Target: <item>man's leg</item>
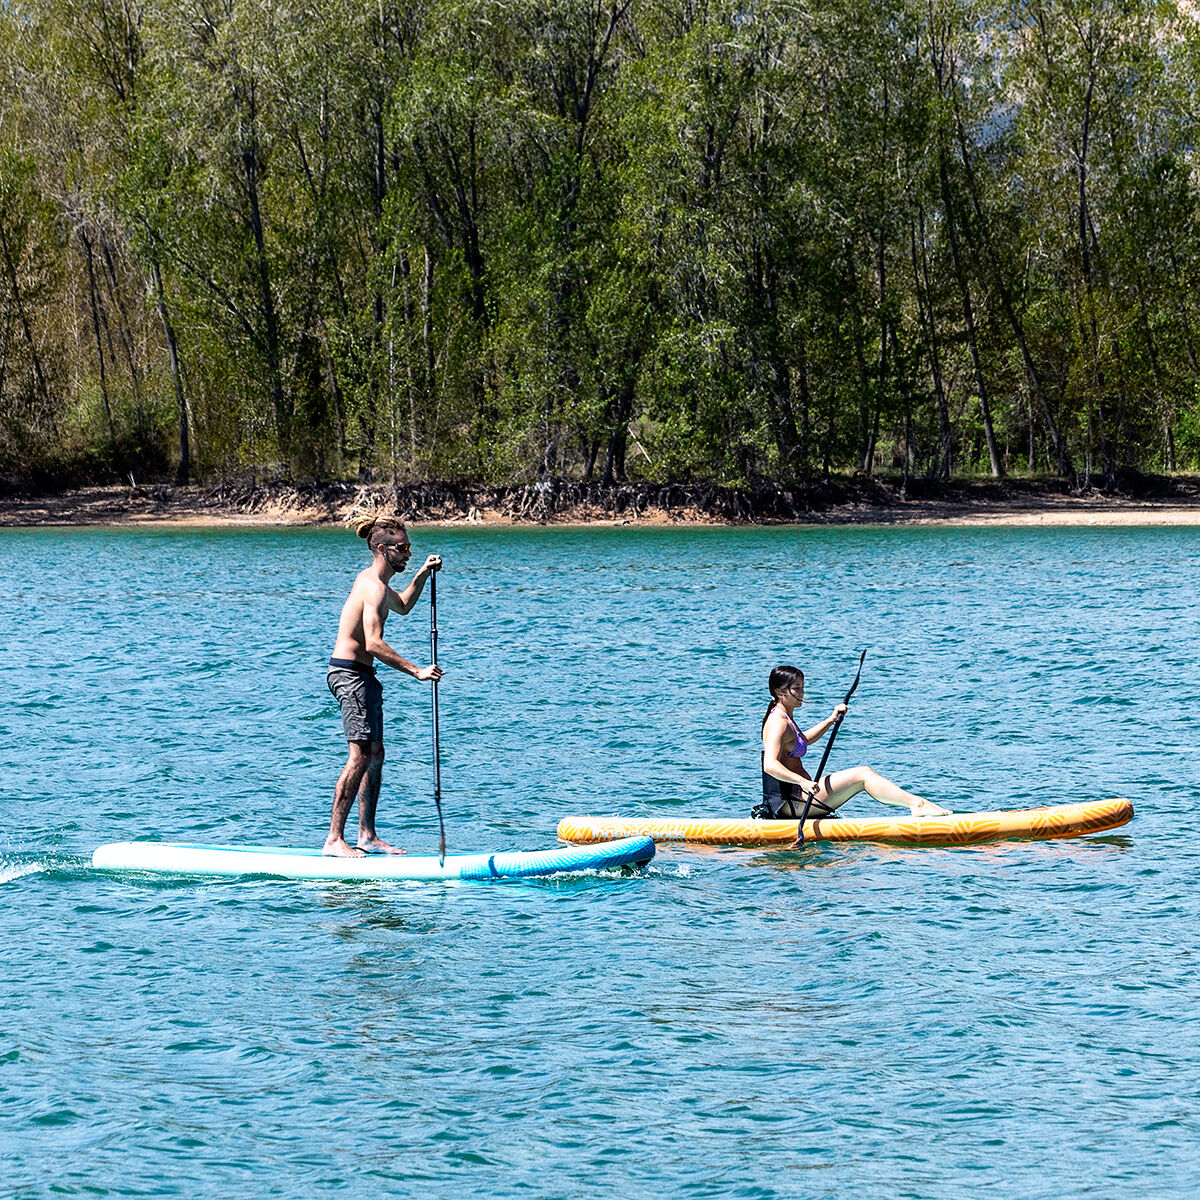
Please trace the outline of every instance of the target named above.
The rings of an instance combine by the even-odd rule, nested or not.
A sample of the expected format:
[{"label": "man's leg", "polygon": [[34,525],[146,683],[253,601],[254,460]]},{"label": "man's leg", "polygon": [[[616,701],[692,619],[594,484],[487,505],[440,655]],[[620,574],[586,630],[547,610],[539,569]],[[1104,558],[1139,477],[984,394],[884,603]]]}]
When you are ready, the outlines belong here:
[{"label": "man's leg", "polygon": [[368,762],[358,792],[359,825],[358,848],[368,852],[395,854],[406,854],[405,850],[396,847],[379,838],[375,829],[375,818],[385,755],[383,742],[370,742],[368,752]]},{"label": "man's leg", "polygon": [[[345,825],[350,808],[367,775],[370,761],[369,749],[374,743],[362,741],[350,741],[348,759],[337,780],[329,832],[322,851],[325,855],[349,857],[362,857],[364,852],[349,845],[344,838]],[[378,781],[376,787],[376,797],[378,790]]]}]

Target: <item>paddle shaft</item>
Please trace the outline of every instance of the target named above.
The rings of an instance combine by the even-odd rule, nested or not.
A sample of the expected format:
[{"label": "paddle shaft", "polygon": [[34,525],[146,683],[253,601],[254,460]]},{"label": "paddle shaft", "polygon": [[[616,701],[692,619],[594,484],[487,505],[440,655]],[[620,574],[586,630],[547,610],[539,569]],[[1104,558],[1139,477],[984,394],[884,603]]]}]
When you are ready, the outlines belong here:
[{"label": "paddle shaft", "polygon": [[[815,787],[808,791],[798,828],[797,841],[802,845],[804,841],[804,824],[810,809],[814,792],[819,785],[838,731],[845,716],[843,711],[837,717],[828,738],[821,760],[814,778]],[[857,674],[843,701],[844,706],[848,704],[859,684],[866,653],[865,648],[861,655]]]},{"label": "paddle shaft", "polygon": [[[446,848],[444,823],[441,804],[439,716],[438,699],[438,683],[435,678],[432,682],[432,731],[434,774],[434,796],[439,822],[439,864],[444,865]],[[432,665],[437,666],[438,634],[436,596],[436,571],[430,574],[431,653]]]}]

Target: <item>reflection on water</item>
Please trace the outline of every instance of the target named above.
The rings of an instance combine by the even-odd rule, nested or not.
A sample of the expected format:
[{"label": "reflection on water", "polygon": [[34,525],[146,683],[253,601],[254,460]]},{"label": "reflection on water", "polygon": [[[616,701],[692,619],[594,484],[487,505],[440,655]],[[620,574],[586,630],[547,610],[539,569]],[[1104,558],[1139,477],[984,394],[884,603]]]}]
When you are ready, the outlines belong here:
[{"label": "reflection on water", "polygon": [[[0,1176],[5,1194],[171,1195],[458,1196],[916,1197],[1113,1195],[1192,1196],[1198,1161],[1195,840],[1189,837],[1200,770],[1199,530],[418,530],[414,542],[447,558],[439,593],[444,808],[450,852],[552,846],[556,821],[566,814],[744,814],[755,801],[766,672],[781,660],[805,667],[814,716],[840,700],[867,645],[867,665],[833,760],[875,768],[961,812],[1127,794],[1139,814],[1123,831],[1084,839],[939,848],[814,844],[802,851],[664,846],[647,870],[490,885],[281,883],[97,875],[87,865],[98,842],[145,836],[191,841],[318,845],[345,748],[323,677],[337,612],[362,550],[341,531],[9,531],[0,535],[8,650],[0,653],[0,753],[10,821],[0,839],[0,968],[7,985],[0,1034]],[[417,853],[436,848],[428,691],[386,674],[389,747],[380,828]],[[389,622],[389,637],[407,658],[424,657],[429,626],[425,609]],[[76,562],[100,564],[81,587]],[[887,812],[856,797],[853,813]]]}]

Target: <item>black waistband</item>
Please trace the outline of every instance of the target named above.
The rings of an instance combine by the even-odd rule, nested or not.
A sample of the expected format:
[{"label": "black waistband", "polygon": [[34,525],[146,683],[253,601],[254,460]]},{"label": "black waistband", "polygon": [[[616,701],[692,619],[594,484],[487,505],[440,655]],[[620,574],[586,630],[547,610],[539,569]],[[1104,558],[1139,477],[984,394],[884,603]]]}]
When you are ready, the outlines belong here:
[{"label": "black waistband", "polygon": [[[786,781],[780,781],[763,770],[762,775],[763,792],[762,815],[775,819],[798,819],[805,807],[805,794],[795,785]],[[809,804],[808,819],[826,819],[834,816],[837,812],[818,800],[814,800]],[[829,776],[825,778],[827,790]]]},{"label": "black waistband", "polygon": [[375,674],[375,669],[372,665],[363,663],[357,660],[334,657],[330,657],[329,666],[342,669],[351,670],[366,674]]}]

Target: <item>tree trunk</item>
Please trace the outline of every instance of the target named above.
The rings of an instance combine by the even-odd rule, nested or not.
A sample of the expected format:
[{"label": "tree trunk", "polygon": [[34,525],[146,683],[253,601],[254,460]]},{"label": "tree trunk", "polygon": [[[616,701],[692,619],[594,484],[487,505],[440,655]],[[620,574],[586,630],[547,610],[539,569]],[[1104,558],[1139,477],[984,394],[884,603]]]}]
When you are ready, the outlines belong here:
[{"label": "tree trunk", "polygon": [[583,481],[588,483],[592,480],[599,451],[600,439],[595,437],[589,437],[585,443],[584,449],[585,465],[583,476]]},{"label": "tree trunk", "polygon": [[141,411],[141,381],[132,334],[133,325],[122,297],[111,248],[103,227],[99,232],[99,243],[101,254],[105,267],[105,276],[110,297],[120,317],[119,336],[130,373],[132,396],[135,411]]},{"label": "tree trunk", "polygon": [[781,464],[788,470],[798,448],[799,441],[791,396],[791,371],[784,351],[779,326],[778,299],[778,269],[772,254],[764,251],[764,292],[767,310],[770,318],[767,329],[771,340],[769,349],[773,408],[773,430]]},{"label": "tree trunk", "polygon": [[1033,394],[1037,397],[1055,450],[1059,475],[1065,476],[1071,468],[1065,438],[1059,428],[1044,388],[1041,376],[1031,354],[1020,317],[989,234],[989,227],[979,194],[964,127],[956,96],[952,90],[959,155],[964,171],[980,238],[991,273],[991,280],[1000,296],[1001,308],[1017,342]]},{"label": "tree trunk", "polygon": [[3,255],[20,323],[28,345],[34,370],[37,391],[42,403],[53,437],[58,438],[58,428],[51,408],[48,387],[20,287],[15,262],[2,219],[0,219],[0,251]]},{"label": "tree trunk", "polygon": [[424,245],[424,268],[421,300],[422,324],[422,340],[424,383],[424,395],[428,398],[432,398],[434,389],[435,361],[432,337],[432,316],[431,297],[434,281],[434,270],[433,261],[428,245]]},{"label": "tree trunk", "polygon": [[[860,462],[865,462],[870,429],[870,416],[871,388],[866,360],[861,317],[857,294],[857,286],[852,258],[847,247],[846,265],[853,343],[859,386],[859,427],[862,449]],[[825,462],[829,462],[828,447]]]},{"label": "tree trunk", "polygon": [[182,379],[176,336],[169,317],[159,263],[154,259],[152,266],[159,313],[167,344],[176,399],[180,449],[180,456],[175,481],[177,486],[186,486],[190,480],[190,455],[188,414]]},{"label": "tree trunk", "polygon": [[284,456],[291,450],[291,414],[286,404],[282,379],[281,345],[269,265],[265,248],[264,224],[261,211],[259,177],[259,151],[257,139],[257,112],[252,84],[249,93],[242,101],[245,106],[241,153],[244,181],[247,189],[248,217],[255,247],[259,299],[265,327],[265,349],[278,448]]},{"label": "tree trunk", "polygon": [[802,336],[797,342],[797,365],[800,401],[800,476],[807,478],[811,436],[810,417],[811,400],[809,386],[809,368],[806,344]]},{"label": "tree trunk", "polygon": [[1095,272],[1089,234],[1090,220],[1087,192],[1087,163],[1089,150],[1091,106],[1095,84],[1094,68],[1085,93],[1083,121],[1079,146],[1076,150],[1077,175],[1077,231],[1081,265],[1084,281],[1086,327],[1090,335],[1094,395],[1088,402],[1088,438],[1086,472],[1090,478],[1093,471],[1093,448],[1098,436],[1101,457],[1107,471],[1111,465],[1104,405],[1107,386],[1101,359],[1101,346],[1096,315]]},{"label": "tree trunk", "polygon": [[104,350],[102,341],[92,243],[84,229],[80,227],[78,234],[85,251],[85,259],[87,266],[89,290],[89,298],[98,357],[100,391],[108,429],[114,464],[120,474],[124,474],[107,385],[107,376]]},{"label": "tree trunk", "polygon": [[[950,420],[948,402],[943,382],[940,355],[929,276],[923,206],[917,206],[917,228],[911,228],[914,283],[914,292],[917,305],[919,322],[926,341],[939,425],[939,440],[936,476],[944,480],[949,479],[953,472],[954,449],[953,430]],[[921,247],[919,261],[917,250],[917,234],[919,230]]]},{"label": "tree trunk", "polygon": [[610,402],[610,410],[612,417],[611,429],[601,487],[611,487],[617,481],[624,482],[626,478],[626,458],[628,435],[628,424],[632,414],[634,391],[634,379],[631,374],[623,382],[618,393]]},{"label": "tree trunk", "polygon": [[877,255],[877,280],[880,316],[880,344],[876,375],[876,385],[871,423],[862,463],[863,472],[868,475],[872,473],[880,423],[884,391],[889,374],[889,326],[886,303],[886,272],[884,252],[884,231],[881,223],[878,236]]},{"label": "tree trunk", "polygon": [[952,261],[959,290],[983,424],[985,439],[989,455],[991,473],[994,478],[1000,478],[1003,474],[990,411],[986,382],[982,368],[970,289],[960,251],[949,179],[946,154],[944,148],[939,151],[939,177]]},{"label": "tree trunk", "polygon": [[1164,391],[1156,345],[1149,323],[1148,308],[1143,287],[1140,281],[1136,284],[1139,306],[1140,322],[1147,349],[1155,392],[1155,401],[1159,408],[1164,438],[1164,464],[1167,471],[1176,470],[1172,424]]}]

